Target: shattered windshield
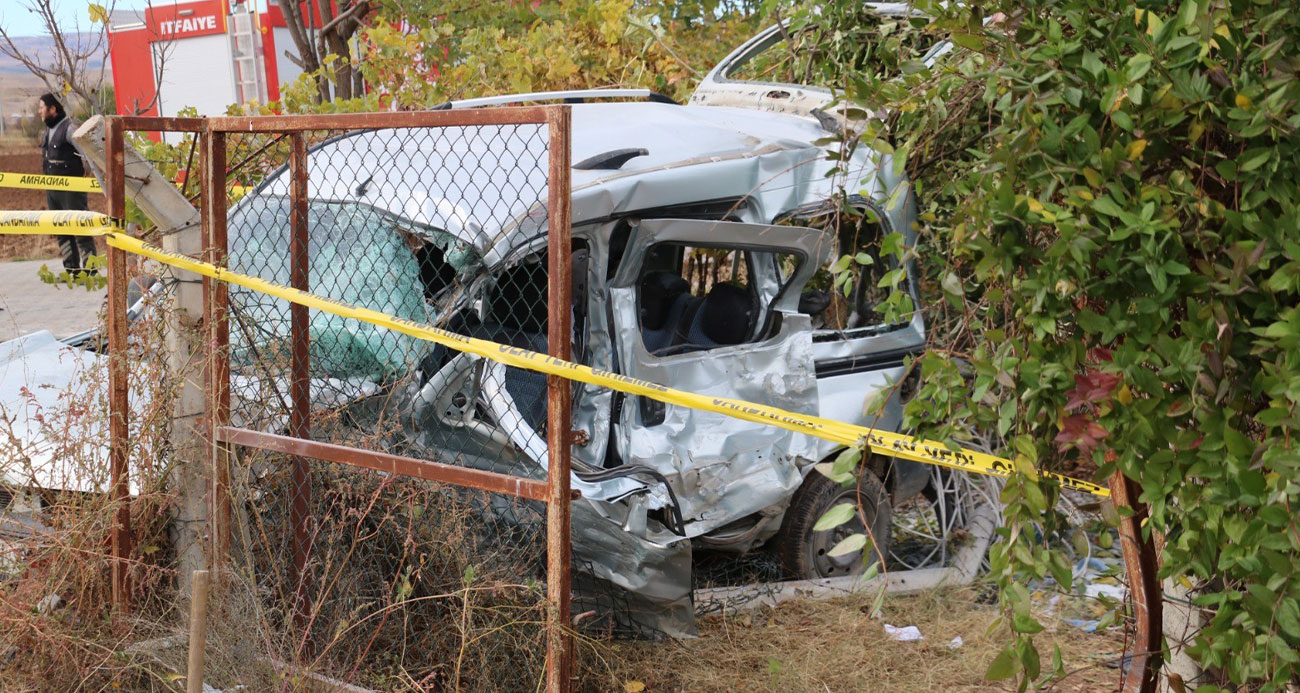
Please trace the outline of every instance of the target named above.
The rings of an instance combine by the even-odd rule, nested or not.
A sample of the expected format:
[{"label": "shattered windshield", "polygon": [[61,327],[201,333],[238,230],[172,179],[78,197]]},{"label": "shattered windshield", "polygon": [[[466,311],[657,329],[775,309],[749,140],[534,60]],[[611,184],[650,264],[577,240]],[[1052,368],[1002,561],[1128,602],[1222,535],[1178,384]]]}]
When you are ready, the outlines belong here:
[{"label": "shattered windshield", "polygon": [[[430,325],[438,321],[437,302],[482,265],[475,251],[446,232],[403,219],[371,206],[351,201],[312,200],[308,208],[310,292],[344,302]],[[309,327],[312,376],[381,382],[409,371],[429,349],[427,343],[382,327],[311,310]],[[283,196],[259,195],[246,198],[232,211],[228,221],[230,269],[289,286],[290,201]],[[232,286],[230,335],[233,368],[242,362],[266,358],[264,351],[287,352],[290,329],[289,302]]]}]

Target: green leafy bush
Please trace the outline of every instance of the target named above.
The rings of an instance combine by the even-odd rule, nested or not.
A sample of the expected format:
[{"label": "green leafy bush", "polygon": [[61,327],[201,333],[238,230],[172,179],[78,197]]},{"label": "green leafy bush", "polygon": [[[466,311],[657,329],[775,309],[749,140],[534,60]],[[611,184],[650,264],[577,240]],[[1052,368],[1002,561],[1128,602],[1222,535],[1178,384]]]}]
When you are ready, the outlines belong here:
[{"label": "green leafy bush", "polygon": [[[929,67],[916,58],[915,44],[897,42],[892,57],[863,62],[861,39],[817,42],[816,67],[836,78],[844,101],[882,117],[858,120],[857,138],[906,161],[924,219],[920,245],[913,249],[936,349],[919,361],[924,383],[907,410],[909,424],[931,435],[959,438],[968,430],[996,431],[1018,462],[1106,477],[1118,469],[1139,482],[1152,516],[1144,529],[1163,538],[1160,575],[1193,585],[1209,620],[1189,650],[1223,684],[1277,691],[1300,672],[1300,532],[1293,512],[1300,495],[1300,151],[1299,13],[1286,6],[1241,0],[997,2],[976,7],[922,0],[914,6],[929,18],[884,22],[928,40],[950,39],[955,49]],[[1056,574],[1068,584],[1068,562],[1042,540],[1060,525],[1053,508],[1058,489],[1021,473],[1006,486],[1007,522],[991,557],[1006,616],[1017,637],[989,668],[990,678],[1021,677],[1021,688],[1061,667],[1043,665],[1031,638],[1041,627],[1029,614],[1026,579]],[[791,30],[837,39],[881,28],[856,1],[838,0],[795,12]]]}]

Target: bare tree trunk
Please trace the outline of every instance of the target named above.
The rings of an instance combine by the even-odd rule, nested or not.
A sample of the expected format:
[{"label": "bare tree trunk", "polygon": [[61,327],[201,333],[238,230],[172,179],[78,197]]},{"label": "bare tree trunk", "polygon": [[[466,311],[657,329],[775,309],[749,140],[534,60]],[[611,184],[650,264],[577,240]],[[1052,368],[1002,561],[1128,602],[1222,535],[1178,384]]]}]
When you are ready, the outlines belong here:
[{"label": "bare tree trunk", "polygon": [[333,54],[336,59],[333,64],[335,97],[339,99],[346,99],[351,98],[351,79],[348,59],[349,53],[346,43],[339,41],[336,31],[340,18],[334,14],[332,3],[328,0],[320,3],[321,18],[323,23],[317,39],[319,44],[319,52],[327,55]]},{"label": "bare tree trunk", "polygon": [[[316,73],[320,67],[319,57],[314,43],[308,34],[308,25],[304,21],[303,14],[297,0],[285,0],[279,3],[292,39],[297,49],[303,70],[308,73]],[[318,90],[316,98],[318,103],[331,101],[328,84],[317,76],[315,78]],[[317,0],[311,0],[308,5],[307,13],[309,21],[312,14],[312,7]]]},{"label": "bare tree trunk", "polygon": [[[309,0],[305,16],[298,0],[279,0],[292,38],[299,53],[300,64],[306,72],[317,74],[326,55],[336,56],[334,62],[329,66],[333,73],[333,80],[324,79],[319,73],[315,76],[318,102],[330,101],[334,98],[347,99],[362,95],[362,81],[351,54],[350,40],[361,27],[363,19],[371,7],[370,0],[338,0],[337,8],[332,0]],[[317,28],[316,23],[318,13],[321,25]]]}]

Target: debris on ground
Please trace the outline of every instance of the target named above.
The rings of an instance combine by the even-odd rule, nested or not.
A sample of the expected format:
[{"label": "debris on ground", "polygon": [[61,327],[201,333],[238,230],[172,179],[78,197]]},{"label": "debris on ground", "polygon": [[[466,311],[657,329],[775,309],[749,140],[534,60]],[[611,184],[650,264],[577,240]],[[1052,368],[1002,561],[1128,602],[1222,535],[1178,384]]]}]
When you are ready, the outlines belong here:
[{"label": "debris on ground", "polygon": [[924,639],[919,629],[915,626],[896,627],[886,623],[884,629],[891,639],[899,641],[919,641]]}]

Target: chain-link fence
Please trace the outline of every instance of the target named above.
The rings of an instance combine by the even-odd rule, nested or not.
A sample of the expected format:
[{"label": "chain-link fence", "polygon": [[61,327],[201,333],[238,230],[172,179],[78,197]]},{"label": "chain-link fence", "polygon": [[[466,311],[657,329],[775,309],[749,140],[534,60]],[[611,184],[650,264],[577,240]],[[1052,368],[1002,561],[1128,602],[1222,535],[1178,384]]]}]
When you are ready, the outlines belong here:
[{"label": "chain-link fence", "polygon": [[[296,662],[318,675],[385,688],[499,690],[566,689],[570,678],[567,450],[558,454],[568,433],[567,386],[517,369],[486,370],[430,343],[358,320],[304,308],[274,296],[136,261],[115,248],[109,252],[109,327],[89,349],[105,351],[105,462],[107,494],[111,602],[140,609],[142,589],[181,574],[144,570],[139,555],[173,551],[166,566],[218,568],[222,581],[217,632],[245,664]],[[549,334],[567,334],[568,311],[547,311],[567,301],[567,280],[547,282],[552,269],[567,267],[568,241],[548,268],[548,230],[567,229],[568,110],[539,108],[462,114],[393,114],[317,119],[318,128],[285,117],[271,130],[251,132],[209,119],[108,119],[103,160],[112,217],[127,218],[125,188],[157,228],[139,230],[150,244],[335,302],[568,358],[568,344],[548,349]],[[142,290],[169,294],[161,361],[175,388],[167,401],[138,380],[157,371],[138,349],[145,340],[118,317],[136,281],[127,282],[126,264],[150,267]],[[180,194],[124,141],[125,129],[187,131],[186,184]],[[160,542],[124,511],[139,482],[168,477],[173,506],[158,514],[175,534]],[[540,239],[533,253],[487,284],[479,273],[507,229]],[[136,402],[151,395],[162,418],[158,437],[148,438]],[[510,408],[485,412],[477,409],[482,387],[510,394]],[[177,467],[154,474],[135,469],[151,454]],[[203,432],[198,450],[183,448],[187,430]],[[137,497],[130,505],[136,512],[152,508]],[[250,668],[242,680],[266,680]]]},{"label": "chain-link fence", "polygon": [[[231,286],[223,345],[227,345],[229,425],[217,434],[236,446],[230,469],[230,552],[235,578],[256,594],[265,631],[280,634],[271,652],[350,681],[400,680],[436,689],[513,690],[538,687],[546,660],[546,625],[557,608],[567,612],[567,578],[561,605],[547,599],[547,434],[548,418],[546,377],[513,368],[486,373],[453,351],[363,321],[315,311],[260,292]],[[548,324],[547,234],[552,138],[568,136],[541,117],[496,124],[490,113],[455,126],[364,129],[366,117],[353,118],[349,128],[225,134],[227,196],[225,265],[236,272],[412,322],[547,353]],[[501,235],[522,230],[541,239],[535,255],[491,283],[483,283],[480,272]],[[509,408],[482,414],[474,388],[496,387],[512,394]],[[458,476],[452,467],[487,472]]]},{"label": "chain-link fence", "polygon": [[[340,464],[258,447],[239,446],[231,472],[232,554],[238,577],[264,594],[269,631],[283,634],[276,653],[343,677],[401,676],[434,688],[511,690],[536,688],[544,664],[546,609],[546,515],[543,501],[527,498],[356,468],[371,453],[454,465],[539,481],[546,480],[546,377],[512,368],[482,376],[482,367],[444,348],[379,326],[298,306],[263,293],[232,286],[229,292],[230,425],[234,428],[346,447]],[[549,128],[541,123],[236,134],[226,136],[227,159],[246,162],[227,176],[228,185],[249,189],[228,208],[226,266],[235,271],[417,323],[547,352],[548,294],[545,253]],[[543,240],[538,256],[489,286],[473,285],[497,234],[523,226]],[[515,407],[492,414],[490,426],[476,420],[474,388],[487,385],[509,391]],[[476,321],[464,320],[472,301],[484,306]]]},{"label": "chain-link fence", "polygon": [[[568,685],[569,628],[643,637],[694,633],[694,616],[764,598],[763,589],[728,593],[728,587],[765,582],[774,595],[790,577],[853,577],[879,552],[884,571],[948,569],[967,560],[972,525],[989,530],[996,489],[954,471],[896,468],[880,454],[862,464],[868,483],[853,492],[808,469],[853,439],[822,439],[774,419],[759,421],[740,416],[750,401],[799,415],[816,412],[820,371],[777,317],[782,310],[794,326],[811,310],[782,300],[788,287],[808,281],[819,264],[815,231],[729,222],[739,202],[678,208],[658,219],[609,218],[570,232],[566,126],[548,109],[205,120],[200,128],[204,241],[187,251],[232,272],[206,281],[201,328],[206,356],[207,554],[222,559],[228,590],[260,654],[361,686],[507,691]],[[815,525],[824,511],[855,498],[873,542],[848,559],[826,556],[840,539]],[[528,362],[572,374],[576,364],[593,369],[583,383],[513,365]],[[636,393],[643,385],[681,389],[671,398]],[[852,376],[859,368],[851,357],[826,377]],[[813,327],[843,333],[845,325]]]}]

